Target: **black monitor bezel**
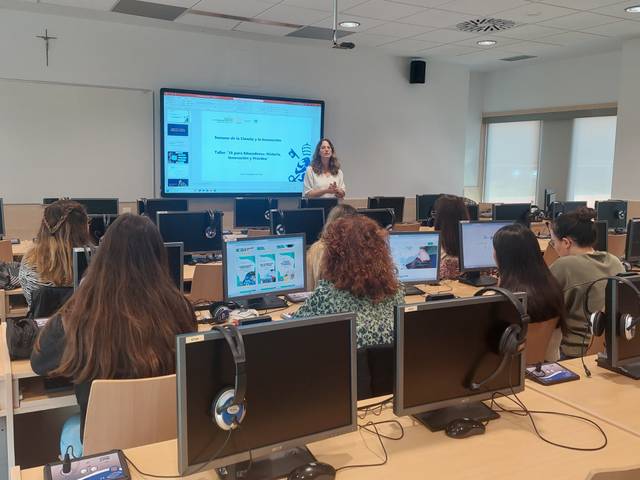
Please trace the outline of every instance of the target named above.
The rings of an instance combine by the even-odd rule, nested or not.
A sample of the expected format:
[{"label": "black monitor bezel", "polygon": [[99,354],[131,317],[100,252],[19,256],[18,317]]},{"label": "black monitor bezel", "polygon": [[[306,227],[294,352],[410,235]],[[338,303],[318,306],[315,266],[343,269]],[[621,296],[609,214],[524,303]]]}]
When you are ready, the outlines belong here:
[{"label": "black monitor bezel", "polygon": [[[628,217],[628,201],[622,200],[615,200],[611,200],[599,201],[595,201],[596,220],[607,220],[608,222],[610,231],[614,230],[622,229],[626,232]],[[608,218],[600,219],[601,209],[608,208],[616,204],[620,205],[623,209],[625,214],[624,219],[618,219],[615,223],[609,222]]]},{"label": "black monitor bezel", "polygon": [[[182,215],[211,214],[217,214],[221,216],[221,222],[219,236],[220,236],[221,248],[220,250],[209,250],[187,251],[185,248],[184,255],[199,254],[205,254],[209,253],[220,254],[224,247],[225,242],[223,236],[223,217],[224,213],[218,210],[210,212],[205,210],[206,211],[180,211],[176,212],[158,211],[156,213],[156,220],[155,224],[160,232],[160,219],[162,215]],[[180,242],[183,243],[184,247],[184,242]]]},{"label": "black monitor bezel", "polygon": [[[528,212],[530,215],[532,203],[520,202],[522,203],[496,203],[492,204],[492,221],[502,222],[507,221],[516,222],[520,222],[528,219],[523,216],[518,218],[512,219],[500,220],[496,219],[497,211],[503,207],[507,207],[522,206],[523,210],[523,214]],[[527,210],[524,206],[528,206]]]},{"label": "black monitor bezel", "polygon": [[238,225],[237,220],[237,209],[238,201],[248,200],[253,201],[263,199],[267,201],[270,207],[265,212],[270,212],[271,210],[278,209],[279,202],[277,198],[268,197],[262,196],[247,196],[237,197],[237,195],[234,199],[233,229],[264,229],[269,228],[271,221],[270,215],[266,221],[266,225]]},{"label": "black monitor bezel", "polygon": [[[416,197],[416,220],[423,221],[430,220],[435,209],[435,205],[437,201],[443,194],[417,194]],[[423,218],[420,214],[421,212],[419,207],[420,205],[420,198],[429,196],[435,198],[432,207],[432,209],[428,216]]]},{"label": "black monitor bezel", "polygon": [[[284,235],[277,232],[277,225],[274,224],[273,212],[274,210],[278,212],[279,220],[282,222],[286,217],[287,213],[294,212],[296,213],[301,212],[313,212],[317,213],[322,212],[322,222],[323,228],[319,231],[321,236],[326,221],[325,212],[324,208],[308,207],[310,208],[286,209],[272,209],[270,217],[270,230],[273,235],[282,236]],[[313,242],[308,242],[305,235],[306,248],[309,248],[316,241],[320,240],[320,236],[315,241]],[[306,236],[306,232],[290,232],[293,233],[305,233]],[[306,213],[301,213],[299,214],[303,215]]]},{"label": "black monitor bezel", "polygon": [[630,251],[632,246],[632,233],[635,229],[632,229],[632,225],[638,225],[637,230],[637,234],[640,235],[640,218],[633,218],[628,221],[627,228],[627,232],[625,246],[625,260],[631,263],[635,263],[640,261],[640,251],[639,254],[635,256],[632,256]]},{"label": "black monitor bezel", "polygon": [[472,224],[480,224],[484,225],[493,224],[501,224],[504,226],[511,225],[515,223],[514,221],[509,221],[505,220],[497,221],[491,220],[493,221],[460,221],[458,226],[459,230],[459,242],[460,248],[459,257],[459,269],[461,273],[470,272],[476,272],[489,270],[497,268],[497,265],[469,268],[464,268],[464,253],[463,230],[463,225]]},{"label": "black monitor bezel", "polygon": [[[606,319],[605,334],[608,341],[605,341],[607,349],[607,357],[613,367],[619,368],[640,362],[640,352],[634,357],[620,359],[619,345],[621,338],[624,334],[621,330],[623,327],[618,314],[620,309],[620,300],[621,288],[630,288],[621,282],[610,279],[607,282],[605,294],[605,309]],[[640,288],[640,275],[626,277],[627,280],[634,282],[637,288]]]},{"label": "black monitor bezel", "polygon": [[[421,281],[411,281],[407,282],[403,281],[402,284],[407,286],[414,285],[423,285],[427,284],[431,282],[439,282],[441,278],[440,276],[441,256],[441,241],[440,232],[434,231],[427,231],[405,232],[393,232],[393,231],[389,233],[389,242],[391,242],[391,238],[395,236],[422,235],[436,235],[438,242],[438,259],[437,264],[436,279]],[[393,255],[392,260],[393,262]]]},{"label": "black monitor bezel", "polygon": [[[396,223],[395,218],[395,212],[390,208],[373,209],[365,208],[356,208],[357,213],[365,216],[376,222],[380,227],[389,230],[391,230]],[[368,212],[384,212],[391,213],[392,222],[390,225],[382,226],[375,220],[367,215]]]},{"label": "black monitor bezel", "polygon": [[248,192],[208,193],[191,193],[179,192],[171,193],[165,191],[165,165],[164,112],[165,93],[174,93],[190,95],[221,96],[261,100],[269,100],[289,102],[308,103],[316,104],[321,107],[320,132],[320,139],[324,138],[325,100],[320,100],[286,97],[242,94],[236,93],[170,88],[161,88],[159,93],[160,101],[160,155],[161,187],[160,191],[161,197],[166,198],[180,197],[189,198],[226,197],[230,198],[239,196],[252,197],[299,197],[302,193],[302,182],[300,182],[301,189],[300,192],[264,192],[254,193]]}]

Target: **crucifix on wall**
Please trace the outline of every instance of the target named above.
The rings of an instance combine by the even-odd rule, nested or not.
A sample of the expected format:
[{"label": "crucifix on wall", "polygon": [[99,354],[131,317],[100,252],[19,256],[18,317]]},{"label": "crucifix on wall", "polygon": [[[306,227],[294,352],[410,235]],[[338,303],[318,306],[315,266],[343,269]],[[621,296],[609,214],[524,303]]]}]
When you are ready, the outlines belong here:
[{"label": "crucifix on wall", "polygon": [[45,43],[45,49],[46,65],[48,68],[49,64],[49,52],[50,40],[54,40],[58,38],[57,37],[51,36],[48,35],[48,29],[45,29],[45,34],[43,35],[38,35],[35,37],[42,39]]}]

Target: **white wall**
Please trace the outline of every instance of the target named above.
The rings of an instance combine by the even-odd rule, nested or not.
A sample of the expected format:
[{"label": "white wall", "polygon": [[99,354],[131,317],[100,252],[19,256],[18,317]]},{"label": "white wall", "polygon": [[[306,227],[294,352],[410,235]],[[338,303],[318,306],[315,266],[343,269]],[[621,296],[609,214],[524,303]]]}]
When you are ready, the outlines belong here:
[{"label": "white wall", "polygon": [[[433,63],[429,66],[428,85],[408,85],[408,61],[362,48],[348,52],[313,46],[301,46],[215,36],[193,32],[16,11],[2,10],[0,17],[0,77],[143,88],[158,90],[161,86],[325,99],[326,103],[325,133],[335,141],[337,152],[342,159],[349,197],[364,197],[371,194],[408,195],[438,191],[461,193],[463,188],[464,143],[469,73],[464,67]],[[60,39],[53,41],[49,68],[44,68],[43,42],[35,37],[45,29]],[[0,168],[10,168],[11,159],[0,156]],[[73,125],[69,125],[69,133],[73,135]]]},{"label": "white wall", "polygon": [[613,198],[640,200],[640,137],[638,133],[640,122],[640,95],[638,91],[640,84],[640,38],[624,42],[622,53],[622,64],[620,76],[620,89],[616,138],[616,148],[613,177]]},{"label": "white wall", "polygon": [[482,121],[484,94],[484,86],[485,74],[478,72],[472,72],[470,75],[469,86],[469,96],[468,100],[466,140],[464,171],[464,177],[465,195],[479,202],[482,193],[478,187],[481,185],[479,174],[481,141]]},{"label": "white wall", "polygon": [[614,102],[618,100],[619,78],[621,66],[621,55],[619,51],[539,63],[495,71],[485,74],[484,83],[484,112],[494,112]]}]

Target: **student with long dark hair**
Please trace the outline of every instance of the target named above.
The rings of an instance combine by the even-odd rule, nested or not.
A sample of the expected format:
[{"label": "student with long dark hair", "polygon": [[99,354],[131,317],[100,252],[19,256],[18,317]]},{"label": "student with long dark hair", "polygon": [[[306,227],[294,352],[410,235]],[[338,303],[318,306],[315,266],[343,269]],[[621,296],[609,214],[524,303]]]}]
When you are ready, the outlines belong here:
[{"label": "student with long dark hair", "polygon": [[[567,315],[565,321],[561,323],[562,333],[560,351],[562,358],[582,356],[590,341],[591,337],[583,307],[585,295],[590,282],[606,276],[613,276],[624,272],[624,267],[618,258],[607,252],[595,251],[594,246],[596,241],[595,212],[587,207],[582,207],[576,211],[560,216],[553,222],[551,230],[551,244],[560,257],[551,265],[550,270],[559,283],[564,292]],[[589,295],[589,311],[594,312],[604,308],[606,282],[601,282],[593,287]]]},{"label": "student with long dark hair", "polygon": [[440,275],[442,279],[457,279],[460,275],[459,265],[460,245],[459,222],[465,220],[469,220],[469,214],[463,198],[452,195],[441,195],[436,202],[434,207],[435,215],[435,230],[440,232],[441,246]]},{"label": "student with long dark hair", "polygon": [[80,434],[81,438],[92,381],[98,379],[127,379],[152,377],[175,373],[175,335],[195,331],[197,326],[193,309],[170,278],[165,247],[156,226],[146,217],[128,214],[123,214],[111,225],[102,239],[100,248],[94,256],[78,289],[60,311],[48,323],[39,336],[31,360],[32,369],[40,375],[69,378],[74,383],[76,396],[81,410]]},{"label": "student with long dark hair", "polygon": [[496,261],[500,277],[499,286],[515,292],[527,292],[527,311],[532,323],[541,322],[555,318],[562,319],[564,315],[564,300],[560,286],[545,263],[539,247],[539,243],[531,230],[522,224],[512,224],[504,227],[497,231],[493,238],[493,243]]}]

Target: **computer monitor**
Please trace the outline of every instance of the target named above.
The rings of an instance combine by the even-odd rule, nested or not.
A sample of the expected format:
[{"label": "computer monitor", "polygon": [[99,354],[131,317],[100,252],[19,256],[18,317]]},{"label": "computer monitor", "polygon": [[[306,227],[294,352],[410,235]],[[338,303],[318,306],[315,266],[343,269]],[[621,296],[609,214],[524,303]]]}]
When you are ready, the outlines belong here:
[{"label": "computer monitor", "polygon": [[273,211],[271,217],[271,233],[275,235],[279,235],[301,233],[305,234],[305,241],[307,246],[311,245],[319,239],[323,229],[325,221],[325,211],[321,208],[307,208],[305,209],[285,210]]},{"label": "computer monitor", "polygon": [[477,204],[468,204],[466,205],[469,215],[469,220],[472,221],[478,221],[479,219],[479,205]]},{"label": "computer monitor", "polygon": [[225,467],[238,473],[243,467],[234,465],[251,459],[251,470],[245,474],[228,478],[266,479],[286,477],[290,471],[313,458],[303,447],[292,453],[291,448],[354,431],[357,427],[356,397],[356,346],[355,313],[343,314],[257,324],[239,328],[243,340],[246,359],[246,414],[239,428],[227,433],[212,422],[210,413],[212,403],[220,393],[235,384],[236,367],[228,344],[219,331],[179,335],[177,339],[176,368],[178,415],[178,469],[181,475],[192,473],[207,465],[213,468]]},{"label": "computer monitor", "polygon": [[0,240],[2,240],[6,234],[5,224],[4,215],[3,199],[1,197],[0,199]]},{"label": "computer monitor", "polygon": [[90,217],[89,222],[89,227],[90,235],[95,245],[99,245],[101,239],[104,235],[111,224],[117,219],[117,215],[96,215]]},{"label": "computer monitor", "polygon": [[373,220],[379,224],[383,228],[390,230],[395,222],[395,217],[393,209],[357,209],[358,213],[367,217]]},{"label": "computer monitor", "polygon": [[548,214],[550,212],[550,208],[553,203],[557,201],[557,195],[555,191],[547,189],[545,189],[544,194],[544,212]]},{"label": "computer monitor", "polygon": [[166,211],[170,212],[181,211],[188,211],[188,200],[184,199],[147,199],[143,198],[137,200],[137,204],[138,214],[145,215],[155,223],[157,219],[156,215],[158,211]]},{"label": "computer monitor", "polygon": [[234,228],[266,228],[270,227],[270,218],[269,214],[270,210],[278,208],[278,199],[251,197],[239,197],[235,198],[234,209]]},{"label": "computer monitor", "polygon": [[571,213],[582,207],[587,207],[587,201],[567,201],[565,202],[552,202],[550,208],[550,212],[549,216],[552,220],[563,214]]},{"label": "computer monitor", "polygon": [[113,215],[117,216],[119,212],[119,200],[116,198],[71,198],[70,200],[77,202],[84,206],[89,216],[98,215]]},{"label": "computer monitor", "polygon": [[278,236],[251,237],[224,242],[223,255],[223,277],[224,297],[226,301],[235,301],[248,308],[265,309],[286,307],[286,302],[276,296],[290,293],[306,291],[305,234],[291,234]]},{"label": "computer monitor", "polygon": [[301,198],[299,204],[299,208],[320,208],[324,209],[325,215],[325,220],[327,219],[330,212],[339,203],[337,198]]},{"label": "computer monitor", "polygon": [[[494,392],[509,395],[524,390],[524,354],[517,354],[510,358],[502,365],[503,358],[499,353],[499,343],[503,332],[510,324],[520,324],[519,314],[512,303],[500,295],[480,296],[395,307],[395,335],[396,368],[394,398],[394,413],[399,416],[413,415],[433,431],[442,430],[449,421],[462,417],[467,417],[481,421],[498,417],[481,401],[491,399]],[[515,294],[516,298],[526,304],[526,294]],[[483,384],[474,391],[471,382]],[[495,372],[495,378],[486,381]]]},{"label": "computer monitor", "polygon": [[393,209],[394,213],[394,221],[398,223],[403,223],[403,213],[404,209],[405,197],[397,197],[378,196],[374,197],[368,197],[367,209]]},{"label": "computer monitor", "polygon": [[429,221],[433,216],[434,207],[437,200],[443,194],[424,194],[422,195],[416,195],[416,219],[419,221]]},{"label": "computer monitor", "polygon": [[397,271],[398,280],[404,284],[406,295],[417,294],[425,294],[419,289],[414,290],[411,286],[422,284],[430,284],[439,282],[440,235],[440,232],[392,232],[389,236],[390,251]]},{"label": "computer monitor", "polygon": [[604,252],[608,251],[608,225],[606,221],[595,221],[596,235],[596,242],[594,248],[596,251],[600,251]]},{"label": "computer monitor", "polygon": [[493,204],[492,209],[492,220],[497,221],[511,221],[521,223],[526,225],[530,225],[531,203],[514,203],[512,204]]},{"label": "computer monitor", "polygon": [[460,241],[460,254],[459,258],[460,270],[463,274],[460,278],[461,282],[470,284],[476,286],[486,286],[495,285],[498,281],[493,277],[480,275],[480,272],[496,268],[493,245],[493,237],[498,230],[514,222],[482,221],[475,222],[467,221],[461,221],[459,225],[460,231],[459,235]]},{"label": "computer monitor", "polygon": [[48,205],[57,201],[61,199],[58,197],[44,197],[43,200],[42,204],[44,205]]},{"label": "computer monitor", "polygon": [[[613,280],[608,280],[605,297],[605,334],[606,356],[599,355],[597,361],[599,366],[630,377],[636,379],[640,379],[640,326],[632,326],[634,321],[640,318],[640,302],[636,293],[626,284]],[[640,275],[625,276],[640,290]]]},{"label": "computer monitor", "polygon": [[[184,265],[183,243],[179,242],[166,242],[164,244],[167,252],[168,270],[171,278],[178,289],[183,293]],[[99,247],[93,247],[81,248],[77,247],[73,249],[73,284],[74,290],[77,289],[87,269],[93,255],[97,253]]]},{"label": "computer monitor", "polygon": [[219,211],[202,211],[198,212],[157,212],[157,225],[164,242],[182,242],[184,246],[184,254],[189,255],[201,253],[221,252],[223,243],[222,224],[223,213]]},{"label": "computer monitor", "polygon": [[640,263],[640,218],[635,218],[628,221],[625,254],[625,260],[632,264],[636,264]]},{"label": "computer monitor", "polygon": [[628,205],[626,201],[616,200],[610,200],[606,201],[596,201],[595,205],[597,220],[607,220],[609,230],[620,234],[626,232],[627,220],[627,211]]}]

